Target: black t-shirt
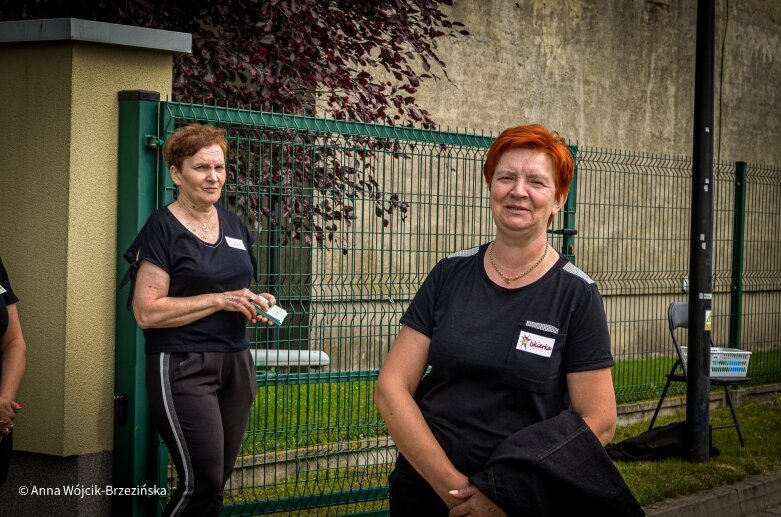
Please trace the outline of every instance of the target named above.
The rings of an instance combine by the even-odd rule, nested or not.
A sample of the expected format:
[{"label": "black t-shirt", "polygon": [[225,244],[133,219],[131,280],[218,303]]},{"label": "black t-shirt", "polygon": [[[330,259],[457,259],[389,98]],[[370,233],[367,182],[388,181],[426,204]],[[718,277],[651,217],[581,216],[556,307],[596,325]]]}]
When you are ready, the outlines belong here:
[{"label": "black t-shirt", "polygon": [[[152,214],[124,256],[131,264],[131,298],[135,283],[135,273],[141,261],[146,260],[167,272],[170,278],[168,295],[174,297],[187,297],[210,293],[231,291],[249,287],[255,277],[256,265],[252,249],[254,240],[239,217],[224,208],[217,206],[221,235],[215,245],[204,242],[191,233],[166,207]],[[246,318],[239,312],[219,311],[184,326],[169,328],[150,328],[144,330],[147,354],[163,352],[229,352],[249,348],[246,330]]]},{"label": "black t-shirt", "polygon": [[595,282],[563,257],[540,279],[528,286],[510,289],[497,285],[488,278],[482,260],[487,249],[485,245],[455,254],[437,263],[421,287],[400,322],[430,337],[429,360],[431,370],[421,381],[414,396],[429,426],[455,467],[468,476],[477,473],[497,446],[510,435],[529,425],[555,416],[570,405],[566,381],[566,373],[604,368],[613,366],[608,329],[602,301]]},{"label": "black t-shirt", "polygon": [[7,272],[1,258],[0,260],[0,337],[4,335],[8,328],[9,320],[7,306],[19,302],[11,286]]}]

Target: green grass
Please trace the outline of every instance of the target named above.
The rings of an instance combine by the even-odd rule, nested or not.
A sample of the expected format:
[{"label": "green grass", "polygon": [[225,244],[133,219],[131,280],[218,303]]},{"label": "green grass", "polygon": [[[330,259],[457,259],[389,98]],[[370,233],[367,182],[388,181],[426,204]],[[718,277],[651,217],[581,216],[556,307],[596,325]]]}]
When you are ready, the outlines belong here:
[{"label": "green grass", "polygon": [[[637,499],[644,506],[673,497],[689,494],[739,481],[751,476],[781,469],[781,393],[773,395],[773,401],[767,404],[751,403],[739,406],[737,411],[747,447],[741,448],[735,428],[729,428],[713,431],[713,446],[720,450],[720,455],[711,457],[706,463],[693,463],[683,459],[669,459],[657,461],[627,462],[616,462],[618,468]],[[620,427],[614,439],[614,443],[639,434],[647,428],[649,421]],[[722,408],[711,412],[712,422],[716,424],[732,423],[728,408]],[[659,419],[657,425],[684,420],[685,414]]]},{"label": "green grass", "polygon": [[308,384],[280,384],[261,387],[252,408],[249,425],[249,431],[245,437],[242,454],[257,454],[288,449],[294,449],[321,444],[330,444],[386,435],[387,431],[373,400],[375,380]]},{"label": "green grass", "polygon": [[[381,436],[387,432],[373,401],[374,381],[362,381],[347,382],[271,384],[261,387],[252,409],[248,432],[242,448],[242,454],[255,454]],[[612,370],[618,403],[627,403],[642,400],[658,399],[665,381],[665,375],[673,365],[673,359],[663,358],[618,361]],[[755,352],[752,356],[748,372],[753,381],[774,382],[781,380],[781,350],[766,352]],[[686,386],[682,383],[674,383],[668,395],[677,395],[685,393]]]}]

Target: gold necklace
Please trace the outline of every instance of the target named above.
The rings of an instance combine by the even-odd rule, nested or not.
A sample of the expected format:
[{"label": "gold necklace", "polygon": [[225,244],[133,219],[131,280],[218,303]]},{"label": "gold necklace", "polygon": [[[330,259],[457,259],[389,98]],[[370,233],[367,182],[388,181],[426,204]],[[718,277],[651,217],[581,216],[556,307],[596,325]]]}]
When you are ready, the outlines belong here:
[{"label": "gold necklace", "polygon": [[489,259],[494,269],[498,275],[504,279],[505,283],[509,285],[512,282],[520,279],[527,275],[532,271],[539,266],[546,256],[549,245],[547,241],[546,243],[544,253],[531,267],[524,272],[513,277],[509,277],[502,273],[496,264],[493,252],[494,241],[492,241],[488,248]]},{"label": "gold necklace", "polygon": [[202,224],[202,228],[201,228],[204,233],[208,233],[210,231],[209,224],[207,224],[211,222],[212,216],[214,212],[210,213],[206,222],[200,222],[194,212],[190,210],[184,202],[182,202],[181,198],[177,198],[177,200],[180,204],[197,222]]}]

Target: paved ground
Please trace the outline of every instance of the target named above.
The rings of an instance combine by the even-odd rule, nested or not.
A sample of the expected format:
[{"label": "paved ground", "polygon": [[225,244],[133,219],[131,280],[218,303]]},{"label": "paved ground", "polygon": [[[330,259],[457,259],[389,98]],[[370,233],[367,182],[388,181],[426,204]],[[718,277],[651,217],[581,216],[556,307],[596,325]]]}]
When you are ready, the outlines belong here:
[{"label": "paved ground", "polygon": [[664,501],[645,508],[648,516],[663,517],[781,517],[781,470],[770,474],[752,477],[735,484],[713,489],[705,492]]},{"label": "paved ground", "polygon": [[777,505],[767,509],[750,515],[753,517],[776,517],[781,516],[781,505]]}]

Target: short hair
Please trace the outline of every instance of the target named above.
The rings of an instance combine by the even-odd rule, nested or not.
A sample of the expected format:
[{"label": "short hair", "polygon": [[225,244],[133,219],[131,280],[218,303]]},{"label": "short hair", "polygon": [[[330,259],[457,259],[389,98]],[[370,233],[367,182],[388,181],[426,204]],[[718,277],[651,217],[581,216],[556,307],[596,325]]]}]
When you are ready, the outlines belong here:
[{"label": "short hair", "polygon": [[487,152],[483,170],[486,183],[490,186],[495,170],[502,155],[511,149],[522,148],[542,151],[551,158],[554,168],[555,195],[558,200],[567,194],[574,175],[574,160],[565,140],[557,133],[540,124],[528,124],[505,129],[492,144]]},{"label": "short hair", "polygon": [[162,150],[164,159],[169,166],[173,166],[180,170],[184,159],[194,155],[202,148],[216,144],[220,146],[226,159],[228,154],[228,146],[225,130],[208,125],[197,123],[192,123],[178,128],[167,138]]}]

